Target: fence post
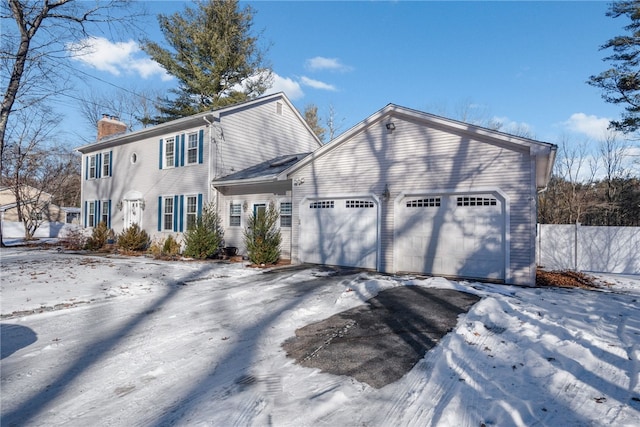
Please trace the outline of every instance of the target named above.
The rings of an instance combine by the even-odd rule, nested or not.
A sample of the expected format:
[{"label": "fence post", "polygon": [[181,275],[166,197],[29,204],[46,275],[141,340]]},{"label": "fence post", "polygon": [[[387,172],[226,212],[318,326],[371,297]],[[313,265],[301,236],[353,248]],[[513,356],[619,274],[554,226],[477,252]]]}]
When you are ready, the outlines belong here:
[{"label": "fence post", "polygon": [[578,234],[579,236],[578,230],[580,223],[576,220],[575,224],[574,233],[574,270],[578,272]]}]

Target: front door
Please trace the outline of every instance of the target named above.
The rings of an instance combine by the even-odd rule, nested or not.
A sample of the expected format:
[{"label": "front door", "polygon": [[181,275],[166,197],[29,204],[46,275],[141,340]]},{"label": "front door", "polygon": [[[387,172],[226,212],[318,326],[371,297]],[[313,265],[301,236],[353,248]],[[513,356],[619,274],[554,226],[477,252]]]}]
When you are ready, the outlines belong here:
[{"label": "front door", "polygon": [[124,208],[124,225],[125,229],[129,228],[134,224],[138,224],[139,227],[142,228],[142,219],[141,200],[126,200]]},{"label": "front door", "polygon": [[255,220],[261,220],[263,219],[266,212],[266,204],[254,204],[253,208],[254,208],[253,212]]}]

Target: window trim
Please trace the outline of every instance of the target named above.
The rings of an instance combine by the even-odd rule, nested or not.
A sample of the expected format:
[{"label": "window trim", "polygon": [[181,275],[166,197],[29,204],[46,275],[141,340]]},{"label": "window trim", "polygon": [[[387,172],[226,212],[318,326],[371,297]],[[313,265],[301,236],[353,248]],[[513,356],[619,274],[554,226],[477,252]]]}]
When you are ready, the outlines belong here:
[{"label": "window trim", "polygon": [[[231,201],[229,205],[229,227],[242,227],[242,203],[235,201]],[[238,218],[237,219],[237,224],[234,224],[234,219]],[[238,210],[234,210],[234,208],[237,209]]]},{"label": "window trim", "polygon": [[[199,132],[189,132],[186,137],[186,145],[185,149],[186,153],[185,154],[186,160],[185,165],[192,165],[199,164],[200,152]],[[193,157],[193,161],[190,161],[190,152],[194,151],[196,153]],[[192,148],[191,143],[192,142],[196,143]],[[194,137],[193,141],[192,141],[191,137]]]},{"label": "window trim", "polygon": [[[190,229],[189,218],[190,216],[194,217],[193,226],[195,226],[200,215],[198,207],[199,203],[198,200],[199,198],[197,194],[189,194],[184,196],[184,222],[185,226],[184,227],[184,231],[188,231]],[[194,210],[195,211],[191,212],[189,211],[190,205],[189,200],[194,198],[194,202],[193,206]]]},{"label": "window trim", "polygon": [[93,154],[95,155],[90,155],[88,161],[88,176],[87,174],[88,179],[96,179],[97,177],[97,160],[98,162],[97,154]]},{"label": "window trim", "polygon": [[[291,201],[281,201],[279,205],[280,219],[280,228],[291,228],[293,223],[293,205]],[[288,212],[283,210],[283,205],[288,205]],[[286,217],[288,224],[284,224],[283,221]]]},{"label": "window trim", "polygon": [[[174,217],[176,208],[175,203],[175,196],[162,196],[162,224],[161,231],[166,232],[174,232]],[[167,212],[167,208],[168,204],[167,201],[170,201],[171,208],[171,212]],[[170,219],[169,228],[166,227],[168,218]]]},{"label": "window trim", "polygon": [[[112,152],[110,151],[106,151],[101,153],[101,177],[110,177],[112,174]],[[106,170],[105,172],[105,168],[106,166]]]},{"label": "window trim", "polygon": [[[171,136],[163,139],[162,145],[163,149],[163,169],[175,168],[175,165],[177,152],[176,147],[176,136]],[[172,149],[172,155],[171,160],[169,163],[168,158],[169,153],[168,146],[171,145]]]}]

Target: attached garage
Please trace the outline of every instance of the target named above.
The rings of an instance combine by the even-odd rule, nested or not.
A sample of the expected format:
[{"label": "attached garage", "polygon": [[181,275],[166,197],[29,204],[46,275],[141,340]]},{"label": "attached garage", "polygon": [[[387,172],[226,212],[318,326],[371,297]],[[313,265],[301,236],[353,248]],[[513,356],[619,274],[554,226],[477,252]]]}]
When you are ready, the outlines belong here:
[{"label": "attached garage", "polygon": [[373,269],[377,269],[378,253],[378,240],[379,204],[376,198],[367,196],[363,197],[336,197],[312,198],[302,200],[299,207],[300,228],[299,247],[299,256],[301,262]]},{"label": "attached garage", "polygon": [[454,193],[434,194],[420,194],[400,195],[394,206],[395,224],[394,242],[395,270],[401,272],[413,272],[437,275],[487,279],[501,281],[505,281],[505,269],[508,264],[506,245],[507,218],[504,198],[496,193]]}]

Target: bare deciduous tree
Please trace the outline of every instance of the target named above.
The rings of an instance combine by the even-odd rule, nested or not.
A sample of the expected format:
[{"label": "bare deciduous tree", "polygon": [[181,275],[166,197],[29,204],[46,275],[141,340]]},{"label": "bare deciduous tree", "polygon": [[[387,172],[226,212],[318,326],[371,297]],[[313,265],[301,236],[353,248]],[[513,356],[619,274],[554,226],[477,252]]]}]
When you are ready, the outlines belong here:
[{"label": "bare deciduous tree", "polygon": [[2,174],[2,185],[10,188],[15,198],[18,219],[24,226],[26,240],[32,239],[36,231],[44,221],[62,221],[62,217],[52,217],[51,205],[56,202],[55,196],[60,195],[71,177],[77,174],[77,159],[72,156],[69,150],[54,143],[56,126],[60,118],[47,109],[32,109],[20,110],[11,118],[6,148],[3,154],[5,167]]}]

